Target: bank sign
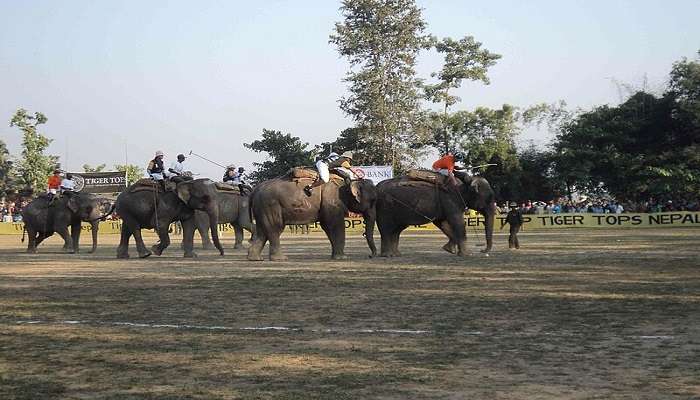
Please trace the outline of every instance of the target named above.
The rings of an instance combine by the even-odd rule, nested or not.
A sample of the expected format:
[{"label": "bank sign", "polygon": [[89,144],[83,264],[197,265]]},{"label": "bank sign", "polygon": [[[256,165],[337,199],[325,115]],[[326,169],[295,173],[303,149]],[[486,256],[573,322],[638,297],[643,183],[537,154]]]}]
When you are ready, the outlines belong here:
[{"label": "bank sign", "polygon": [[103,194],[108,193],[114,193],[121,192],[126,189],[126,172],[91,172],[89,173],[71,173],[72,176],[75,183],[75,190],[79,192],[88,193],[99,193]]},{"label": "bank sign", "polygon": [[393,178],[393,171],[391,166],[359,166],[353,168],[361,170],[364,174],[364,178],[373,180],[374,185],[384,180],[391,179]]}]

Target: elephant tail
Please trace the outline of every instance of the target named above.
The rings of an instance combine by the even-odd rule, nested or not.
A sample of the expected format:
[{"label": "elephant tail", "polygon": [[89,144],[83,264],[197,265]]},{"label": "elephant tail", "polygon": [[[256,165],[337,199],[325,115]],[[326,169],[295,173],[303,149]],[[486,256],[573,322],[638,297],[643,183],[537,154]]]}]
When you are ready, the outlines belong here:
[{"label": "elephant tail", "polygon": [[27,230],[26,229],[26,224],[27,223],[23,224],[23,230],[22,234],[21,243],[24,243],[25,241],[25,235]]}]

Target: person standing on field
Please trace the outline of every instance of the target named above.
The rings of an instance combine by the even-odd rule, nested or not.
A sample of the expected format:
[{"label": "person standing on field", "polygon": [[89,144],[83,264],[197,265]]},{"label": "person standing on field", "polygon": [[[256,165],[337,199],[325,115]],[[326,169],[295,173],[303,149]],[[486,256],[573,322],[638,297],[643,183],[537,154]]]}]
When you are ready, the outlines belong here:
[{"label": "person standing on field", "polygon": [[518,208],[516,202],[510,202],[510,210],[506,217],[505,223],[510,225],[509,244],[509,249],[520,249],[519,242],[517,235],[521,228],[524,222],[522,212]]}]

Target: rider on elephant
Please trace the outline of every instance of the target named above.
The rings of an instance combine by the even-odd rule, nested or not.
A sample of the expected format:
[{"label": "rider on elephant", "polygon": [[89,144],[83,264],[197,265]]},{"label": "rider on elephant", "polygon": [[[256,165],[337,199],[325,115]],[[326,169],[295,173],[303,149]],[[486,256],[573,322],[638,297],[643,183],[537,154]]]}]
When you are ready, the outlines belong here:
[{"label": "rider on elephant", "polygon": [[47,181],[47,193],[49,204],[52,204],[55,196],[57,195],[61,185],[61,181],[62,181],[60,176],[61,172],[59,169],[55,169],[52,176],[49,177]]},{"label": "rider on elephant", "polygon": [[70,192],[71,193],[75,191],[75,181],[74,183],[72,174],[68,173],[63,180],[62,180],[60,185],[61,193],[66,193]]},{"label": "rider on elephant", "polygon": [[147,172],[151,179],[157,181],[165,190],[164,179],[164,162],[163,164],[164,153],[160,150],[155,152],[155,157],[149,163],[147,167]]},{"label": "rider on elephant", "polygon": [[222,179],[223,182],[226,183],[233,185],[235,180],[237,176],[237,173],[235,165],[231,164],[226,167],[226,169],[224,175]]},{"label": "rider on elephant", "polygon": [[318,160],[315,165],[319,175],[319,178],[311,184],[304,187],[305,194],[310,197],[312,194],[312,189],[330,181],[330,172],[331,168],[333,171],[344,179],[346,184],[350,184],[353,174],[351,170],[351,163],[353,156],[352,152],[347,151],[340,155],[334,152],[331,152],[328,157]]},{"label": "rider on elephant", "polygon": [[456,165],[456,162],[464,162],[466,157],[463,153],[454,153],[448,152],[439,159],[434,162],[432,166],[433,171],[437,172],[442,175],[447,176],[451,185],[455,187],[458,183],[454,175],[454,170],[463,170],[466,168]]},{"label": "rider on elephant", "polygon": [[177,159],[178,160],[173,162],[168,170],[168,177],[171,178],[178,176],[182,176],[184,172],[184,164],[183,164],[186,158],[183,154],[178,154]]}]

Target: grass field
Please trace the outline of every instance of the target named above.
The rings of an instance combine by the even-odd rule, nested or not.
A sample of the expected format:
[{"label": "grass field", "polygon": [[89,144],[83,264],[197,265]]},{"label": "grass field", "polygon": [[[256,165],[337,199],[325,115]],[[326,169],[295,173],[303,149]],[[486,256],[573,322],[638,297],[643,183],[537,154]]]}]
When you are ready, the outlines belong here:
[{"label": "grass field", "polygon": [[479,253],[481,239],[470,233],[471,257],[461,259],[439,250],[445,239],[437,233],[411,234],[402,238],[402,259],[369,259],[361,236],[348,238],[349,261],[331,261],[329,243],[320,235],[284,237],[289,262],[246,262],[244,251],[229,251],[225,258],[202,250],[198,259],[183,259],[178,248],[171,248],[160,258],[116,260],[116,235],[103,236],[97,255],[63,255],[57,237],[49,240],[36,255],[25,254],[16,236],[0,236],[0,399],[495,399],[700,399],[700,228],[626,230],[571,230],[521,234],[522,250],[508,252],[505,236],[499,235],[490,258]]}]

